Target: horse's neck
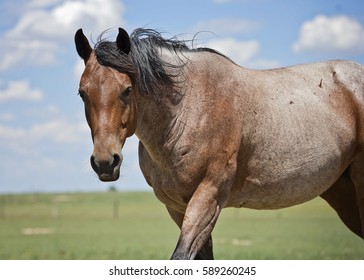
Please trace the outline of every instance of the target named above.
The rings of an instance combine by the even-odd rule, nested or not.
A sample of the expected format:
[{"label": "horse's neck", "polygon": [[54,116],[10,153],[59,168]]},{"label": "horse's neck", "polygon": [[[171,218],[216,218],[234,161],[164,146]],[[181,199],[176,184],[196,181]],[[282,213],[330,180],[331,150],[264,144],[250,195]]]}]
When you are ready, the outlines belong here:
[{"label": "horse's neck", "polygon": [[[159,94],[160,100],[155,102],[154,97],[144,94],[137,93],[137,122],[136,135],[151,154],[151,152],[156,152],[163,147],[169,132],[173,125],[174,119],[178,112],[183,94],[175,93],[173,89],[169,89],[164,92]],[[181,53],[176,56],[176,52],[172,54],[168,49],[160,49],[160,54],[163,58],[163,60],[172,65],[175,65],[180,63],[184,64],[185,56]],[[177,71],[176,73],[172,73],[177,79],[181,79],[177,84],[183,88],[184,81],[180,71],[172,68],[167,71]]]},{"label": "horse's neck", "polygon": [[137,98],[137,125],[135,133],[139,139],[147,149],[150,154],[159,154],[168,136],[168,132],[173,125],[173,121],[177,113],[178,105],[173,105],[167,100],[156,102],[150,96],[144,96],[139,94]]},{"label": "horse's neck", "polygon": [[162,100],[159,102],[155,102],[152,97],[145,94],[137,93],[137,123],[136,134],[148,151],[151,156],[156,155],[160,155],[170,143],[174,143],[176,135],[173,134],[173,129],[175,125],[183,121],[184,112],[188,110],[192,106],[196,106],[196,104],[204,103],[204,99],[216,98],[210,88],[216,90],[217,84],[212,84],[216,77],[220,77],[225,74],[224,69],[232,70],[227,65],[225,68],[221,66],[222,62],[226,64],[227,60],[223,57],[219,55],[206,52],[185,54],[181,56],[182,60],[175,60],[175,57],[166,51],[163,55],[164,59],[169,60],[172,64],[178,62],[185,62],[183,72],[176,76],[178,82],[177,85],[180,91],[176,95],[167,90],[159,95]]}]

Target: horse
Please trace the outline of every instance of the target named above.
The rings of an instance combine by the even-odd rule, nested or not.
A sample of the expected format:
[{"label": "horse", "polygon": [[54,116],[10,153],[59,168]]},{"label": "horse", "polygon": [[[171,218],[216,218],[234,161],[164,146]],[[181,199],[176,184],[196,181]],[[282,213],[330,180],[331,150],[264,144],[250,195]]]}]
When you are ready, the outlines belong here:
[{"label": "horse", "polygon": [[335,210],[342,221],[353,233],[364,239],[364,66],[351,61],[327,61],[266,70],[254,70],[241,67],[224,55],[214,49],[189,47],[187,42],[177,38],[167,39],[159,32],[151,29],[136,29],[130,35],[120,27],[115,42],[99,39],[92,49],[81,28],[75,33],[75,43],[78,54],[84,61],[85,69],[80,80],[79,93],[84,103],[86,119],[90,126],[94,148],[89,162],[101,181],[113,181],[118,179],[123,158],[121,151],[127,138],[135,133],[139,140],[139,165],[147,183],[152,187],[156,197],[165,205],[170,216],[180,229],[180,235],[171,259],[213,259],[212,231],[222,209],[228,207],[259,209],[278,209],[303,203],[320,196]]}]

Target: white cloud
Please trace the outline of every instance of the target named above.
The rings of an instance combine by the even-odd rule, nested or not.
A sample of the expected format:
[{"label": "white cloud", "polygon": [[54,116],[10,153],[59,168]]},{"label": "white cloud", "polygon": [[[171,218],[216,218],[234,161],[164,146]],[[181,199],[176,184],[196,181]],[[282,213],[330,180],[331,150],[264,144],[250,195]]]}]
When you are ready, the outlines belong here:
[{"label": "white cloud", "polygon": [[73,122],[68,121],[64,119],[56,119],[43,123],[39,124],[35,124],[27,131],[27,135],[31,140],[36,141],[45,140],[49,140],[56,143],[72,143],[81,141],[85,141],[89,136],[89,129],[85,121]]},{"label": "white cloud", "polygon": [[7,37],[17,37],[24,36],[30,39],[34,37],[43,39],[61,41],[67,41],[72,38],[77,28],[83,27],[92,31],[96,31],[100,32],[105,29],[117,24],[118,25],[123,23],[121,18],[124,9],[121,2],[117,0],[80,0],[40,1],[46,3],[43,5],[31,5],[32,2],[41,2],[32,0],[28,7],[14,28],[7,33]]},{"label": "white cloud", "polygon": [[239,64],[243,65],[247,63],[256,56],[259,51],[260,46],[257,41],[239,41],[234,38],[224,38],[220,39],[215,39],[207,42],[206,46],[210,48],[214,49],[226,55]]},{"label": "white cloud", "polygon": [[347,16],[336,16],[330,17],[323,15],[318,15],[313,20],[305,22],[301,27],[298,41],[293,46],[293,50],[297,53],[307,52],[320,53],[364,53],[364,27],[356,20]]},{"label": "white cloud", "polygon": [[86,32],[94,32],[97,34],[106,29],[111,27],[115,27],[123,24],[122,17],[124,9],[122,3],[117,0],[78,0],[74,1],[70,0],[32,0],[25,6],[24,11],[14,27],[0,37],[0,47],[2,51],[0,55],[0,72],[20,64],[41,65],[54,63],[57,59],[57,55],[66,43],[73,43],[73,38],[75,31],[79,28],[84,28]]},{"label": "white cloud", "polygon": [[[28,81],[25,81],[21,80],[19,81],[10,81],[4,86],[0,87],[0,102],[1,103],[9,102],[14,101],[31,101],[35,102],[40,101],[42,100],[44,95],[42,91],[38,89],[31,88],[31,87]],[[2,82],[0,85],[1,86]]]},{"label": "white cloud", "polygon": [[214,39],[207,42],[205,46],[216,50],[227,56],[231,59],[236,63],[244,67],[249,67],[262,69],[263,68],[272,68],[279,67],[280,63],[276,60],[263,59],[259,57],[260,46],[259,42],[254,40],[244,41],[240,41],[234,38],[227,37],[229,38]]},{"label": "white cloud", "polygon": [[279,67],[280,63],[276,60],[263,59],[258,57],[260,49],[260,45],[257,41],[253,40],[247,41],[240,41],[234,38],[223,38],[221,39],[216,39],[208,41],[205,46],[216,50],[227,56],[231,59],[236,63],[244,67],[250,67],[262,69],[263,68],[272,68]]},{"label": "white cloud", "polygon": [[11,141],[23,138],[25,136],[26,132],[22,129],[9,126],[3,125],[0,124],[0,139],[3,139],[2,144],[5,144],[7,140],[8,141],[11,140]]},{"label": "white cloud", "polygon": [[13,66],[20,65],[28,64],[35,65],[46,65],[54,63],[56,60],[56,52],[58,49],[57,44],[51,41],[39,40],[35,38],[28,40],[23,40],[20,38],[0,38],[0,48],[3,50],[0,54],[0,72],[12,68]]},{"label": "white cloud", "polygon": [[13,153],[24,156],[39,156],[43,154],[42,150],[48,147],[53,147],[57,149],[61,147],[65,148],[76,144],[85,144],[91,142],[89,129],[85,120],[79,120],[75,121],[61,117],[44,122],[34,124],[29,127],[18,127],[11,124],[5,125],[0,123],[0,149],[3,148],[7,150],[11,150]]}]

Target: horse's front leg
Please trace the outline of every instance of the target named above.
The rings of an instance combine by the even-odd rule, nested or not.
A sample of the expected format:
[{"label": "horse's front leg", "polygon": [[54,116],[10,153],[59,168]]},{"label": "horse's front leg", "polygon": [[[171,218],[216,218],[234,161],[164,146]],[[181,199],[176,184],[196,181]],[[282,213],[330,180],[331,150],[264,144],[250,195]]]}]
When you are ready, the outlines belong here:
[{"label": "horse's front leg", "polygon": [[226,201],[230,188],[225,188],[227,184],[217,184],[210,180],[205,179],[196,190],[189,202],[183,219],[180,236],[175,250],[171,258],[172,259],[184,259],[207,258],[212,257],[212,243],[211,234],[222,208]]},{"label": "horse's front leg", "polygon": [[[213,243],[211,235],[210,235],[207,241],[201,248],[197,254],[195,258],[195,259],[204,260],[212,260],[214,259],[213,254]],[[184,218],[184,213],[182,213],[178,212],[167,206],[167,209],[170,215],[175,222],[179,227],[181,230],[183,222]]]},{"label": "horse's front leg", "polygon": [[364,171],[363,173],[364,167],[364,153],[363,153],[358,156],[356,160],[354,160],[350,167],[350,177],[352,181],[354,184],[356,192],[357,204],[359,212],[360,219],[361,225],[360,222],[358,226],[362,230],[357,233],[364,241]]}]

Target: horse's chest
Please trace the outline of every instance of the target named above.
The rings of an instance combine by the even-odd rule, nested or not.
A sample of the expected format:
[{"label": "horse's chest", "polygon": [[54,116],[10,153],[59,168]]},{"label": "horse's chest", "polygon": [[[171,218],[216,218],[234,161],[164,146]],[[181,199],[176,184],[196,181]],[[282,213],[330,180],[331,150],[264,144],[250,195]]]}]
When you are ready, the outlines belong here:
[{"label": "horse's chest", "polygon": [[[183,213],[195,189],[195,185],[191,183],[193,176],[193,172],[189,173],[185,168],[187,165],[182,163],[182,161],[178,156],[173,160],[171,159],[163,161],[163,163],[159,162],[152,158],[146,150],[142,147],[139,148],[140,166],[146,180],[153,190],[157,198],[167,206]],[[192,163],[189,167],[189,169],[193,167]]]}]

